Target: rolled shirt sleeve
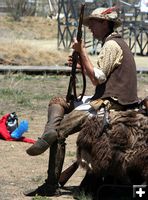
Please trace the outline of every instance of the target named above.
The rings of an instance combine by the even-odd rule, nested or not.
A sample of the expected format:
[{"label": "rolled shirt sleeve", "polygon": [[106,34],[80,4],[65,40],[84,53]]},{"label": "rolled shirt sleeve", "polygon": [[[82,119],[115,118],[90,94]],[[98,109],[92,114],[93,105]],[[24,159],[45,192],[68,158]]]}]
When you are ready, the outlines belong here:
[{"label": "rolled shirt sleeve", "polygon": [[102,48],[98,57],[97,66],[94,66],[94,72],[95,76],[99,83],[100,84],[101,84],[106,81],[107,78],[114,69],[120,65],[123,57],[123,52],[121,48],[116,41],[112,40],[108,40],[110,41],[105,42],[104,46]]}]

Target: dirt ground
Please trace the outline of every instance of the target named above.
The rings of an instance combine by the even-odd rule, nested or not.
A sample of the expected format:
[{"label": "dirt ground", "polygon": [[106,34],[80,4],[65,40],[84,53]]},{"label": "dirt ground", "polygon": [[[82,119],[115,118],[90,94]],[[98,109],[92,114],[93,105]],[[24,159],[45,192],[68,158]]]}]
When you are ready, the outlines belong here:
[{"label": "dirt ground", "polygon": [[[58,94],[59,95],[65,94],[65,89],[68,83],[69,77],[65,76],[32,76],[20,74],[15,75],[11,74],[12,75],[0,75],[0,91],[1,95],[0,106],[0,110],[1,116],[15,110],[20,120],[27,119],[29,123],[29,130],[24,136],[35,139],[40,136],[43,131],[44,127],[47,117],[47,107],[49,99],[54,95]],[[45,179],[47,174],[48,158],[49,154],[48,150],[43,154],[35,157],[31,157],[27,155],[25,151],[32,144],[20,142],[8,142],[0,140],[0,200],[22,200],[33,199],[30,197],[24,197],[23,192],[29,189],[36,188],[43,183]],[[66,157],[64,165],[64,169],[68,167],[71,163],[75,161],[75,157],[76,147],[75,143],[77,136],[77,134],[70,136],[67,140],[66,153]],[[146,96],[148,89],[148,77],[140,75],[138,77],[138,92],[140,97]],[[83,177],[85,172],[81,169],[78,169],[77,171],[67,183],[66,185],[69,189],[73,186],[78,186]],[[62,200],[66,199],[68,200],[73,199],[73,197],[70,190],[64,190],[62,196],[58,197],[51,197],[46,199],[58,200]],[[21,102],[30,102],[33,104],[22,104],[19,100],[20,96],[16,96],[15,90],[24,91],[24,100]],[[88,84],[86,94],[90,94],[93,93],[93,89]],[[14,90],[9,94],[3,92],[8,88]],[[40,198],[44,200],[46,198]]]},{"label": "dirt ground", "polygon": [[[47,108],[49,100],[52,96],[57,94],[60,95],[65,94],[69,77],[65,76],[36,76],[32,76],[20,74],[15,75],[11,74],[12,75],[0,75],[0,93],[4,92],[0,101],[0,110],[1,116],[7,113],[15,111],[17,113],[19,120],[26,119],[29,123],[29,130],[24,136],[35,139],[40,136],[43,131],[47,118]],[[3,140],[0,140],[0,200],[16,200],[33,199],[30,197],[24,197],[23,192],[31,188],[35,188],[43,183],[46,177],[47,173],[48,160],[49,152],[48,150],[43,154],[39,156],[33,157],[28,156],[25,151],[32,145],[28,143],[18,142],[7,142]],[[75,159],[75,152],[76,150],[75,141],[77,137],[77,133],[76,135],[70,136],[67,141],[67,146],[66,157],[65,161],[64,168],[67,168]],[[80,182],[84,173],[82,170],[78,170],[77,172],[71,179],[67,184],[67,186],[77,186]],[[72,199],[71,195],[67,194],[57,198],[55,197],[49,199]],[[21,99],[22,102],[20,102],[20,94],[23,89],[24,95]],[[15,91],[20,91],[17,97]],[[30,102],[31,99],[31,104],[25,104],[25,102]],[[5,89],[8,91],[4,94]],[[70,193],[67,190],[66,193]]]},{"label": "dirt ground", "polygon": [[[46,75],[31,76],[22,74],[11,74],[0,74],[0,117],[7,113],[16,112],[20,120],[26,119],[29,123],[29,131],[23,135],[30,138],[37,139],[42,134],[47,118],[47,108],[50,98],[56,95],[64,95],[66,94],[69,77],[65,76],[58,76],[54,75],[50,76]],[[36,188],[40,185],[42,185],[47,175],[47,171],[49,151],[48,150],[43,154],[35,157],[31,157],[26,154],[26,149],[32,144],[21,142],[7,142],[3,140],[0,140],[0,200],[24,200],[35,199],[31,197],[25,197],[23,192],[30,189]],[[56,200],[69,200],[73,199],[71,188],[79,185],[85,173],[83,169],[78,169],[76,173],[71,178],[67,183],[65,190],[62,190],[62,196],[59,197],[41,198],[36,197],[36,199],[45,200],[45,199]],[[66,156],[64,164],[64,169],[68,167],[71,163],[75,161],[76,143],[75,143],[78,133],[69,137],[66,142]],[[147,96],[148,92],[148,75],[138,75],[138,94],[140,98]],[[54,47],[56,47],[56,43],[53,44],[53,40],[46,38],[51,46],[44,45],[46,41],[42,41],[38,38],[38,42],[34,41],[29,43],[36,45],[35,48],[51,49],[53,51]],[[148,57],[136,57],[137,66],[148,67]],[[90,86],[90,82],[88,80],[86,94],[93,94],[94,88]],[[5,38],[3,34],[1,38]]]}]

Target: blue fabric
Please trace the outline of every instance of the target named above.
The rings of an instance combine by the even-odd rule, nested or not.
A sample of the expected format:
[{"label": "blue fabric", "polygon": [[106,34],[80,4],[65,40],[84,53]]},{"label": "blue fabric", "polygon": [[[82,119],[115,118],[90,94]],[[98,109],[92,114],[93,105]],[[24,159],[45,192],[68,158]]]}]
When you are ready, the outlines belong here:
[{"label": "blue fabric", "polygon": [[29,128],[28,123],[28,121],[26,120],[22,120],[17,128],[11,133],[11,137],[17,139],[21,138],[24,132],[28,131],[28,126]]}]

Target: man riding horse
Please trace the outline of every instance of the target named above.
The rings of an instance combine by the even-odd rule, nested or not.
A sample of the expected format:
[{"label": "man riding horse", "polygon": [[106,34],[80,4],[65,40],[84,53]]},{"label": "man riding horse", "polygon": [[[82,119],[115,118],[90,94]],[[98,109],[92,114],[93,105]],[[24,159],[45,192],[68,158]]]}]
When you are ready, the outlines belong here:
[{"label": "man riding horse", "polygon": [[[102,42],[102,47],[97,58],[97,63],[93,66],[88,54],[83,41],[78,41],[74,37],[73,46],[74,51],[78,52],[85,72],[95,87],[95,94],[91,97],[82,99],[82,103],[79,102],[79,105],[75,104],[75,108],[72,110],[63,97],[55,97],[50,101],[48,109],[48,119],[43,134],[31,147],[27,149],[27,153],[31,156],[36,156],[41,154],[47,150],[50,146],[49,164],[47,173],[48,175],[44,184],[35,190],[31,191],[25,195],[32,196],[36,195],[47,196],[51,196],[59,193],[59,179],[62,169],[65,153],[65,139],[71,134],[73,134],[81,130],[86,119],[96,116],[105,116],[106,111],[106,107],[116,111],[122,110],[122,111],[136,107],[138,103],[136,69],[134,58],[129,48],[119,34],[114,30],[121,25],[121,22],[114,7],[112,8],[97,8],[87,17],[83,19],[83,24],[89,28],[95,38]],[[69,64],[71,64],[71,56],[69,59]],[[108,121],[106,117],[104,124]]]}]

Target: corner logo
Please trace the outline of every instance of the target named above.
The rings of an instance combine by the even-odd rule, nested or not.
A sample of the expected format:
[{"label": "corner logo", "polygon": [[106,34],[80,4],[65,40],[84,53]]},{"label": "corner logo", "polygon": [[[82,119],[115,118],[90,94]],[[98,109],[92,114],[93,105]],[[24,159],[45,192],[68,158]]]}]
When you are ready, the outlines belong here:
[{"label": "corner logo", "polygon": [[140,200],[146,199],[146,194],[147,186],[145,185],[133,185],[133,198],[136,199],[134,198],[138,199],[142,199]]}]

